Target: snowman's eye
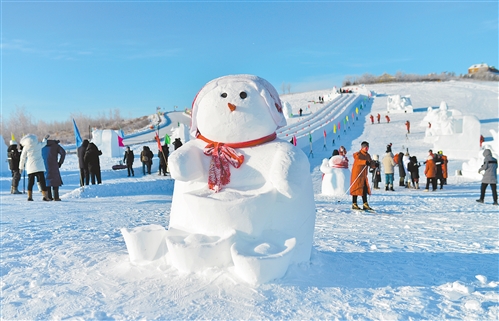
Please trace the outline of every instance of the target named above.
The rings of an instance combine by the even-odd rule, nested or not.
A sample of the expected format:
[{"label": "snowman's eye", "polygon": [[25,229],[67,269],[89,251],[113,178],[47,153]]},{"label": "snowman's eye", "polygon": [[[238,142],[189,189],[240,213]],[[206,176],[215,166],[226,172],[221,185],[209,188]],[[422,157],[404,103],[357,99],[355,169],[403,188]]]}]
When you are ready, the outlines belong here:
[{"label": "snowman's eye", "polygon": [[227,97],[227,93],[222,93],[221,96],[222,98],[226,98]]},{"label": "snowman's eye", "polygon": [[241,92],[239,95],[241,99],[245,99],[247,97],[247,93],[245,92]]}]

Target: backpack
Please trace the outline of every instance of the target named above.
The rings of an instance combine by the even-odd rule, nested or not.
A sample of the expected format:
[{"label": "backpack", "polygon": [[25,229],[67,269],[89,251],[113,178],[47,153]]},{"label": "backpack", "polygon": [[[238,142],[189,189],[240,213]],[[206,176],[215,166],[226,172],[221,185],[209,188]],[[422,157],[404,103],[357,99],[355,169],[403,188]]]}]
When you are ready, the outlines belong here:
[{"label": "backpack", "polygon": [[141,157],[141,161],[144,162],[148,162],[149,160],[148,156],[147,156],[143,154]]}]

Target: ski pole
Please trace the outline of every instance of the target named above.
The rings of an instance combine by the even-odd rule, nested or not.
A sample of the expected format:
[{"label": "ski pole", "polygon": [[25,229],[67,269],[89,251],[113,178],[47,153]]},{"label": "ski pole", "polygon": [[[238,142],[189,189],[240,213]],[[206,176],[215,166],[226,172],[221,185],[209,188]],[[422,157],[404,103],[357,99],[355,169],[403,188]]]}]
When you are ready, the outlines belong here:
[{"label": "ski pole", "polygon": [[[341,197],[343,198],[348,192],[358,179],[362,174],[367,167],[367,165],[365,165],[362,170],[352,183],[349,187]],[[337,201],[340,202],[340,200]]]}]

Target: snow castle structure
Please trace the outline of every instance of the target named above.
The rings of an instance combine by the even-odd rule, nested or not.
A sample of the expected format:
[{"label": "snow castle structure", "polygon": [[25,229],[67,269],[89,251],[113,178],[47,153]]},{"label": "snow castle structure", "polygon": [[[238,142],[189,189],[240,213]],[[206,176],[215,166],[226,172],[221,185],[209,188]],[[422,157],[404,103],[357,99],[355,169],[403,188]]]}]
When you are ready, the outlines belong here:
[{"label": "snow castle structure", "polygon": [[446,156],[456,159],[468,159],[470,152],[474,154],[480,150],[480,121],[474,116],[463,115],[457,110],[448,109],[446,102],[442,101],[438,109],[428,108],[428,112],[419,126],[427,127],[424,140],[427,143],[433,144],[433,151],[442,150]]},{"label": "snow castle structure", "polygon": [[170,173],[175,183],[168,231],[156,226],[149,226],[122,230],[132,263],[140,264],[163,257],[168,264],[183,272],[196,272],[211,268],[222,268],[233,274],[242,281],[252,284],[261,284],[284,276],[290,264],[310,261],[315,221],[315,206],[309,160],[303,151],[290,143],[276,138],[276,129],[286,124],[281,101],[274,87],[264,79],[250,75],[233,75],[215,79],[206,84],[197,95],[193,103],[191,130],[191,140],[172,153],[169,158]]}]

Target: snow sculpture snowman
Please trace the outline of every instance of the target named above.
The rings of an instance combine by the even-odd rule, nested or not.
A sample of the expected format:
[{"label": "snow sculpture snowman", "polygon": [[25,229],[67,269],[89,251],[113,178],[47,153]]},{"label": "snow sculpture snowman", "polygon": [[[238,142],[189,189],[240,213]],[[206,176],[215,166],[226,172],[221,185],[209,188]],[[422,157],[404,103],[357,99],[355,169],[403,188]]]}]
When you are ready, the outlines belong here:
[{"label": "snow sculpture snowman", "polygon": [[329,159],[324,159],[320,167],[320,170],[323,174],[321,186],[321,190],[322,194],[326,195],[335,196],[344,196],[349,189],[350,177],[351,174],[348,168],[348,159],[343,155],[333,153],[332,157]]},{"label": "snow sculpture snowman", "polygon": [[264,79],[251,75],[231,75],[212,80],[201,89],[194,100],[192,108],[191,135],[195,137],[169,156],[169,166],[171,174],[175,181],[169,227],[166,237],[169,263],[181,270],[191,272],[213,267],[226,267],[244,281],[255,284],[266,282],[283,276],[290,264],[308,261],[310,257],[315,219],[315,205],[308,159],[302,151],[288,142],[276,138],[276,129],[286,124],[280,99],[274,87]]}]

